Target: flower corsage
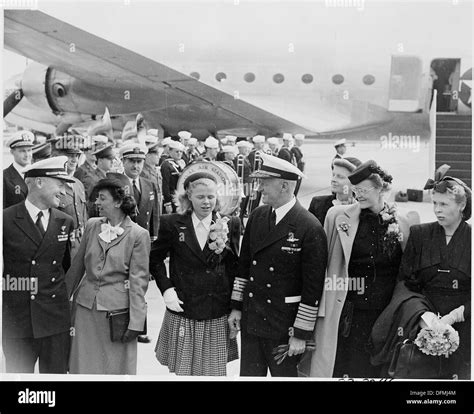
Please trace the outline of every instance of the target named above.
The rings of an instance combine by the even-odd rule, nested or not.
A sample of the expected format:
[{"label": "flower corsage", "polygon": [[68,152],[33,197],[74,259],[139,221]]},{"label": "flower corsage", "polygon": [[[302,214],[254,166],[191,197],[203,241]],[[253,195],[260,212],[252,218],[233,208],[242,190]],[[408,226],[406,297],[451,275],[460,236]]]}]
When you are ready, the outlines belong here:
[{"label": "flower corsage", "polygon": [[208,239],[208,246],[211,251],[211,253],[208,258],[209,263],[216,265],[220,263],[226,252],[230,248],[228,245],[228,234],[229,232],[228,223],[230,219],[227,217],[221,217],[217,212],[216,220],[211,223]]},{"label": "flower corsage", "polygon": [[383,223],[387,228],[386,232],[384,236],[383,241],[384,250],[390,255],[394,252],[399,243],[403,241],[403,233],[401,232],[399,224],[397,218],[397,209],[395,204],[390,205],[386,204],[380,214]]}]

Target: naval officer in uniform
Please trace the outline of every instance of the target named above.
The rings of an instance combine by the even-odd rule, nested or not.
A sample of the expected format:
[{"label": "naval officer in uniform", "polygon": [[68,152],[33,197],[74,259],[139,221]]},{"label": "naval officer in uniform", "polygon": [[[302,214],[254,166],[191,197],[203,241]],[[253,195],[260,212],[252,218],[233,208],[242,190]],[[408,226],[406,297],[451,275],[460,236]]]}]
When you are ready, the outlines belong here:
[{"label": "naval officer in uniform", "polygon": [[15,132],[9,143],[10,151],[13,157],[13,163],[7,168],[3,170],[3,207],[4,209],[12,205],[16,204],[25,200],[27,193],[27,187],[24,181],[24,175],[23,170],[31,163],[32,157],[32,151],[34,136],[32,132],[24,130]]},{"label": "naval officer in uniform", "polygon": [[70,338],[70,310],[65,281],[65,273],[70,265],[70,241],[73,236],[73,221],[70,216],[58,210],[61,195],[65,194],[65,184],[73,182],[65,168],[67,157],[61,156],[39,161],[25,169],[25,181],[28,188],[28,194],[26,200],[3,210],[3,253],[4,267],[2,344],[6,360],[6,372],[33,373],[35,365],[39,359],[39,373],[66,373]]},{"label": "naval officer in uniform", "polygon": [[[263,165],[251,176],[258,178],[264,204],[253,211],[248,221],[242,243],[239,262],[239,276],[235,279],[232,297],[232,311],[229,317],[230,328],[235,332],[241,328],[241,339],[242,353],[240,375],[245,376],[266,376],[269,369],[272,376],[287,377],[297,377],[298,356],[305,351],[306,341],[311,339],[318,311],[319,301],[323,291],[327,258],[327,243],[325,233],[319,221],[302,207],[293,195],[298,178],[303,176],[300,170],[288,162],[273,156],[262,154]],[[279,365],[273,360],[272,349],[283,344],[289,344],[288,357]]]}]

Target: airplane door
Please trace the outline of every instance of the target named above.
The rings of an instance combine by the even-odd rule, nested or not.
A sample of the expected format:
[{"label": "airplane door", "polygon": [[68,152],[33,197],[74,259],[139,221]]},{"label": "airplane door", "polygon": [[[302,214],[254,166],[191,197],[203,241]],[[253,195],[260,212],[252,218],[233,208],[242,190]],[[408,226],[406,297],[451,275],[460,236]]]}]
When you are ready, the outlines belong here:
[{"label": "airplane door", "polygon": [[421,108],[420,101],[422,77],[422,62],[420,58],[416,56],[407,56],[392,56],[389,92],[388,110],[400,112],[416,112]]}]

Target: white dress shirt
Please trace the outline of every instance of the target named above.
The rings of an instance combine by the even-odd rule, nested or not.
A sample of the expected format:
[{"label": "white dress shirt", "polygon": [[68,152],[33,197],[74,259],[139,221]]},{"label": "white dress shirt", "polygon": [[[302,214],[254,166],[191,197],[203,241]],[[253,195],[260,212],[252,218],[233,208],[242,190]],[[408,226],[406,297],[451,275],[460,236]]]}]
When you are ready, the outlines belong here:
[{"label": "white dress shirt", "polygon": [[43,215],[41,219],[43,226],[44,230],[46,231],[48,226],[50,215],[49,209],[41,210],[33,204],[27,198],[25,201],[25,206],[31,218],[35,224],[37,220],[39,211],[42,211]]},{"label": "white dress shirt", "polygon": [[293,195],[293,198],[287,203],[283,205],[276,209],[275,208],[276,218],[276,224],[284,218],[285,216],[291,209],[296,203],[296,199]]},{"label": "white dress shirt", "polygon": [[208,238],[209,233],[212,220],[212,213],[202,220],[201,221],[193,211],[192,215],[192,219],[193,225],[197,239],[201,248],[201,250],[204,249],[206,243]]},{"label": "white dress shirt", "polygon": [[23,172],[26,167],[27,166],[23,167],[14,161],[12,162],[13,166],[15,169],[20,175],[24,180],[24,172]]}]

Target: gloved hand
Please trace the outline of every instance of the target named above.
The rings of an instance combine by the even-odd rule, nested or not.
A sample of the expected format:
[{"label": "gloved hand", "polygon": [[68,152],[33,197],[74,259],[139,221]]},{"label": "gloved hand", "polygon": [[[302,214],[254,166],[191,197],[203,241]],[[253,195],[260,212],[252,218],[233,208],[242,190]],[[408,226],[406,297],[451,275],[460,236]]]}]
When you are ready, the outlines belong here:
[{"label": "gloved hand", "polygon": [[140,332],[138,331],[127,329],[124,333],[121,339],[121,342],[124,343],[131,342],[137,338],[139,336]]},{"label": "gloved hand", "polygon": [[444,315],[441,319],[441,322],[443,322],[449,325],[453,325],[455,323],[460,322],[464,322],[464,305],[461,305],[461,306],[453,310],[448,314]]},{"label": "gloved hand", "polygon": [[182,312],[184,311],[180,305],[184,303],[178,298],[178,297],[174,287],[166,290],[163,295],[164,300],[167,308],[173,311],[178,312]]},{"label": "gloved hand", "polygon": [[229,334],[230,339],[232,339],[236,337],[238,333],[241,329],[240,325],[241,317],[241,311],[235,309],[234,308],[228,318],[228,322],[230,330],[230,336]]},{"label": "gloved hand", "polygon": [[437,315],[432,312],[425,312],[421,317],[419,324],[421,328],[424,328],[429,327],[433,325],[439,321],[439,319]]}]

